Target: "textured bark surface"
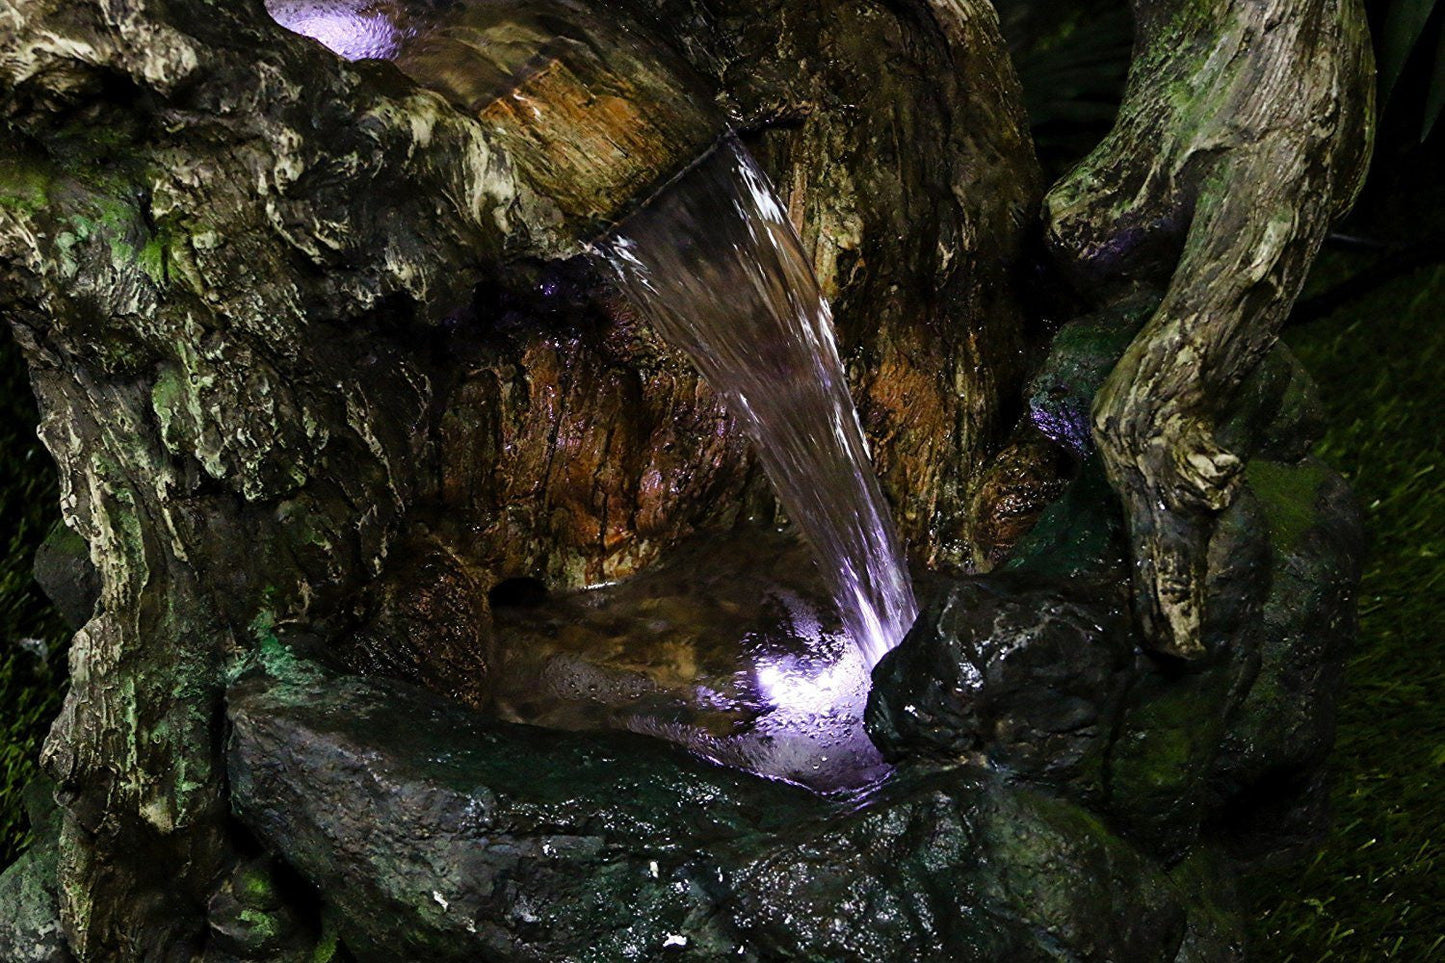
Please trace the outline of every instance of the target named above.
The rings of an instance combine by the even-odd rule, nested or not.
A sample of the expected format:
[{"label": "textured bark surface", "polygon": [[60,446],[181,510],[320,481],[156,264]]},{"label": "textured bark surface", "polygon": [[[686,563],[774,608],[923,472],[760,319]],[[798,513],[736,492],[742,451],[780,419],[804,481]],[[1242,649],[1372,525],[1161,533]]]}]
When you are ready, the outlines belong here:
[{"label": "textured bark surface", "polygon": [[[772,512],[764,483],[714,397],[688,367],[599,291],[585,266],[557,260],[577,251],[555,204],[526,184],[486,126],[382,64],[350,64],[272,24],[257,3],[2,0],[0,17],[0,308],[27,354],[44,415],[43,436],[60,465],[66,522],[86,539],[101,579],[101,602],[72,647],[72,691],[45,753],[64,805],[58,864],[61,919],[75,954],[90,960],[180,958],[201,948],[212,891],[238,871],[220,758],[225,676],[283,628],[305,631],[358,664],[410,676],[478,704],[486,700],[487,589],[513,575],[569,587],[629,575],[693,532]],[[977,3],[795,2],[762,10],[749,3],[639,6],[638,18],[662,24],[765,158],[803,227],[830,295],[874,449],[916,555],[946,565],[970,559],[970,501],[1020,379],[1021,314],[1007,277],[1039,185],[991,8]],[[478,620],[470,634],[434,628],[462,616]]]},{"label": "textured bark surface", "polygon": [[[247,868],[222,769],[226,681],[273,650],[279,633],[313,639],[317,651],[484,706],[494,645],[487,592],[510,577],[570,588],[629,576],[694,535],[774,513],[765,483],[712,392],[598,284],[578,254],[578,222],[615,207],[547,197],[543,165],[493,128],[501,114],[424,91],[387,63],[349,63],[273,25],[257,0],[0,0],[0,309],[26,352],[44,415],[43,436],[60,465],[66,522],[86,540],[101,577],[100,603],[72,646],[72,689],[45,753],[63,805],[57,865],[61,925],[81,960],[185,959],[204,947],[209,906],[215,947],[231,938]],[[834,309],[849,375],[885,486],[915,560],[948,570],[997,561],[1049,486],[1053,450],[1008,417],[1022,400],[1027,327],[1013,273],[1041,188],[993,10],[982,1],[632,0],[631,16],[672,45],[770,170],[804,236]],[[1144,637],[1167,652],[1195,656],[1205,647],[1206,587],[1235,575],[1212,532],[1239,473],[1222,427],[1289,305],[1328,223],[1356,190],[1369,140],[1368,49],[1358,5],[1344,0],[1138,2],[1139,43],[1127,101],[1114,134],[1047,199],[1050,249],[1087,300],[1107,303],[1136,281],[1168,291],[1096,399],[1093,423],[1110,479],[1125,499]],[[686,160],[647,154],[650,171]],[[1145,791],[1163,769],[1138,765]]]},{"label": "textured bark surface", "polygon": [[1092,298],[1132,280],[1166,285],[1165,298],[1094,400],[1094,429],[1113,485],[1127,505],[1133,554],[1136,610],[1148,636],[1164,652],[1191,658],[1202,657],[1208,546],[1216,517],[1232,500],[1244,461],[1222,445],[1216,433],[1237,401],[1238,389],[1272,345],[1331,222],[1348,208],[1363,182],[1373,135],[1373,63],[1363,8],[1357,0],[1135,0],[1137,39],[1128,89],[1116,127],[1096,151],[1049,193],[1044,210],[1049,242],[1056,258]]}]

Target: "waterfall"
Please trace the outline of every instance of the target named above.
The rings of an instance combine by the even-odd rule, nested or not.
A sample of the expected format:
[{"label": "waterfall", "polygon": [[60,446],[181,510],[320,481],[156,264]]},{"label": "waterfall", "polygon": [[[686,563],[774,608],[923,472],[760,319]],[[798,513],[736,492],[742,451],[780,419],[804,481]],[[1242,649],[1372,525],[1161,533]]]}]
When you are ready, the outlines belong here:
[{"label": "waterfall", "polygon": [[736,138],[729,135],[711,153],[592,246],[633,303],[668,343],[685,352],[725,403],[752,442],[785,511],[812,548],[847,631],[870,668],[905,635],[917,613],[910,576],[848,389],[833,331],[831,315],[798,236],[762,171]]},{"label": "waterfall", "polygon": [[[822,584],[797,576],[796,545],[780,550],[776,535],[754,531],[675,553],[680,565],[657,567],[626,584],[553,599],[538,613],[494,612],[500,633],[530,641],[513,651],[515,678],[497,683],[511,718],[563,728],[623,727],[672,740],[720,763],[828,791],[871,784],[889,768],[862,727],[872,666],[903,637],[917,614],[908,569],[846,384],[829,311],[799,239],[761,170],[731,135],[592,245],[592,251],[662,338],[689,356],[750,438],[786,512],[813,551]],[[395,0],[265,0],[277,23],[316,39],[347,59],[398,58],[404,71],[477,113],[478,79],[505,75],[497,97],[520,97],[511,86],[538,77],[536,54],[578,53],[574,42],[548,48],[553,22],[545,9],[577,14],[567,3],[441,4]],[[579,117],[550,119],[536,135],[549,177],[587,181],[587,165],[617,163],[627,149],[593,158],[582,145],[604,141],[566,139]],[[698,660],[690,693],[652,680],[638,667],[679,640]],[[608,610],[608,639],[585,652],[550,649],[564,625],[582,637],[600,605]],[[654,80],[642,88],[639,110],[654,109],[673,119],[691,114],[670,101],[685,86]],[[605,80],[606,66],[585,60],[625,38],[626,32],[584,45],[582,77]],[[658,617],[656,599],[691,600],[670,606],[675,618]],[[705,632],[686,620],[699,611],[714,621]],[[722,579],[698,593],[698,572]],[[461,41],[447,40],[449,28],[460,28]]]}]

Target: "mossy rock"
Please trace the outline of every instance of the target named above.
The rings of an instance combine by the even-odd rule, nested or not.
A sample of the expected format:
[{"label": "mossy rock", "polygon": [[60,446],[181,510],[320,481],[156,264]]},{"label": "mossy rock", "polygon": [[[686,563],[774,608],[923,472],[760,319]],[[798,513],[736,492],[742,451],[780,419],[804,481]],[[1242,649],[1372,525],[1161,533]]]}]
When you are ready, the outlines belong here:
[{"label": "mossy rock", "polygon": [[656,741],[622,734],[557,733],[493,722],[417,688],[318,671],[309,682],[253,674],[231,690],[233,801],[241,821],[318,889],[339,924],[340,942],[361,961],[511,959],[796,959],[862,960],[943,958],[981,963],[1070,959],[1174,959],[1190,933],[1214,932],[1164,867],[1074,801],[974,765],[906,765],[862,796],[828,797],[704,762]]},{"label": "mossy rock", "polygon": [[61,925],[57,888],[58,844],[61,814],[53,799],[53,784],[41,778],[26,788],[26,802],[35,843],[0,876],[0,957],[8,963],[71,963]]},{"label": "mossy rock", "polygon": [[1141,290],[1133,292],[1113,305],[1067,323],[1055,334],[1047,357],[1031,380],[1026,393],[1029,417],[1035,426],[1058,444],[1084,458],[1093,451],[1091,407],[1094,397],[1121,356],[1159,302],[1158,295]]}]

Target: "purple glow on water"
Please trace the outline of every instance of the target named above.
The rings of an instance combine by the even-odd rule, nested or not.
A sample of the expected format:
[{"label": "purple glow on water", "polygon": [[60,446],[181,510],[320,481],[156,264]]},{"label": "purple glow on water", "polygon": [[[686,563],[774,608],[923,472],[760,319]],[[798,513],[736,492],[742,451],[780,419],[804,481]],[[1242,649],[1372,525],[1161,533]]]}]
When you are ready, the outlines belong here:
[{"label": "purple glow on water", "polygon": [[841,707],[853,705],[860,706],[867,698],[869,675],[855,647],[836,662],[820,666],[811,666],[794,659],[765,663],[757,667],[755,677],[764,699],[782,715],[809,718],[825,715]]},{"label": "purple glow on water", "polygon": [[756,676],[760,688],[768,702],[776,706],[794,708],[804,712],[824,712],[839,701],[839,697],[850,690],[847,667],[841,663],[825,667],[816,671],[809,671],[796,665],[769,663],[757,667]]},{"label": "purple glow on water", "polygon": [[388,59],[396,55],[404,34],[390,17],[375,9],[376,5],[368,0],[267,0],[268,12],[277,23],[288,30],[314,39],[349,61],[364,59]]},{"label": "purple glow on water", "polygon": [[[862,786],[881,778],[890,769],[866,734],[863,719],[871,682],[871,661],[865,649],[822,625],[820,613],[807,601],[787,590],[773,596],[787,609],[787,621],[795,638],[791,651],[757,652],[750,675],[763,710],[746,732],[726,740],[683,741],[695,750],[720,762],[825,790]],[[726,709],[725,700],[716,707]]]},{"label": "purple glow on water", "polygon": [[905,635],[918,611],[902,546],[871,461],[862,427],[850,396],[829,310],[799,236],[760,168],[736,140],[729,137],[707,158],[594,245],[593,251],[609,266],[624,292],[665,341],[686,353],[727,405],[752,443],[788,516],[814,550],[824,579],[841,613],[846,634],[861,651],[863,666],[869,669]]}]

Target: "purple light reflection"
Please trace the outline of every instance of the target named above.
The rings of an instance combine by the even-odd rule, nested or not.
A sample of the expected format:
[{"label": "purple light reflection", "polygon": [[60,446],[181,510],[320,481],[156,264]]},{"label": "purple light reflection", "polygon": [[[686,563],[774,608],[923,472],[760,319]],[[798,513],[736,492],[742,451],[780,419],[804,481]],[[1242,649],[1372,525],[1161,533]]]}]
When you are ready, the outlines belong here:
[{"label": "purple light reflection", "polygon": [[349,61],[364,59],[389,59],[398,52],[404,34],[389,16],[376,10],[376,4],[370,0],[267,0],[268,14],[282,27],[315,40]]},{"label": "purple light reflection", "polygon": [[793,652],[760,653],[751,673],[758,697],[767,709],[756,720],[751,733],[738,741],[746,769],[822,789],[851,788],[877,780],[889,769],[865,733],[863,718],[871,683],[869,654],[846,637],[823,630],[819,615],[804,599],[785,591],[775,597],[785,606],[795,640],[803,645]]},{"label": "purple light reflection", "polygon": [[771,708],[757,720],[748,767],[758,772],[803,783],[824,790],[861,786],[882,777],[889,769],[867,736],[862,722],[871,681],[865,655],[857,645],[847,644],[819,657],[800,658],[788,656],[758,663],[753,675],[762,701]]},{"label": "purple light reflection", "polygon": [[759,689],[766,702],[775,707],[773,714],[802,722],[825,716],[841,708],[860,707],[866,700],[869,682],[868,673],[855,649],[846,649],[836,663],[812,666],[801,660],[792,658],[761,664],[754,673]]}]

